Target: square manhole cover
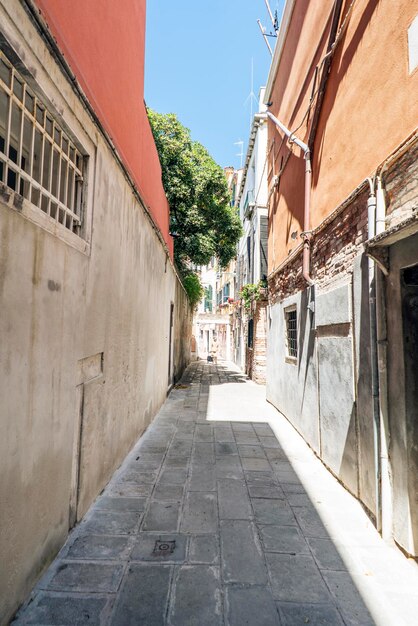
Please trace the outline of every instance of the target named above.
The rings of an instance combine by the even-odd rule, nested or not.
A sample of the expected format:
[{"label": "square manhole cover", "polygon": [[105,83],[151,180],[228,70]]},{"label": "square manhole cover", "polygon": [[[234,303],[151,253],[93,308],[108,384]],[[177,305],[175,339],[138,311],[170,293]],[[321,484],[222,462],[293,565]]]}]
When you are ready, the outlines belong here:
[{"label": "square manhole cover", "polygon": [[171,541],[157,540],[154,547],[152,554],[153,556],[158,557],[165,556],[169,555],[173,553],[175,549],[176,542],[175,540]]}]

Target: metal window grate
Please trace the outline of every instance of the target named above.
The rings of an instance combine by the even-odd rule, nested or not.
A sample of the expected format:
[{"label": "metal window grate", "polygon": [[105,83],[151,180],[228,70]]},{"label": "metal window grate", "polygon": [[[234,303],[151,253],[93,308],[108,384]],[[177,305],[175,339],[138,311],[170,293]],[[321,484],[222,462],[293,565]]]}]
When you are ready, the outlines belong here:
[{"label": "metal window grate", "polygon": [[82,215],[83,156],[29,86],[0,51],[0,181],[24,197],[54,220],[73,232],[80,234]]},{"label": "metal window grate", "polygon": [[287,352],[289,357],[297,358],[297,313],[296,308],[286,311],[285,310],[286,328]]}]

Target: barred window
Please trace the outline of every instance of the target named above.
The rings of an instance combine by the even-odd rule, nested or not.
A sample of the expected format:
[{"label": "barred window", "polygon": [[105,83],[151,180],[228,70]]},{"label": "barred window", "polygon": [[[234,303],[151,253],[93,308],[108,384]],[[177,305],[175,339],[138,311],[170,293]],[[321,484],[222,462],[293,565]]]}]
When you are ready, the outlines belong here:
[{"label": "barred window", "polygon": [[42,102],[4,55],[0,51],[0,181],[25,198],[58,223],[75,233],[80,234],[82,222],[83,156]]},{"label": "barred window", "polygon": [[297,313],[296,306],[292,306],[285,310],[286,336],[286,340],[287,356],[293,359],[297,359]]}]

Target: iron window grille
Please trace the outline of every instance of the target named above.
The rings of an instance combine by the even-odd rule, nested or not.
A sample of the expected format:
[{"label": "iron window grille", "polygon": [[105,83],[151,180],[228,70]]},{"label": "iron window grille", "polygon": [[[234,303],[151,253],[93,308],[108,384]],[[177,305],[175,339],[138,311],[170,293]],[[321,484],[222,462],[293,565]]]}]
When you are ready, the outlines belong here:
[{"label": "iron window grille", "polygon": [[55,221],[76,234],[80,234],[82,223],[82,197],[84,157],[44,105],[21,76],[4,55],[0,51],[0,181],[25,198]]},{"label": "iron window grille", "polygon": [[286,338],[287,356],[293,359],[297,359],[298,348],[297,339],[297,313],[296,306],[294,306],[285,310],[286,334]]}]

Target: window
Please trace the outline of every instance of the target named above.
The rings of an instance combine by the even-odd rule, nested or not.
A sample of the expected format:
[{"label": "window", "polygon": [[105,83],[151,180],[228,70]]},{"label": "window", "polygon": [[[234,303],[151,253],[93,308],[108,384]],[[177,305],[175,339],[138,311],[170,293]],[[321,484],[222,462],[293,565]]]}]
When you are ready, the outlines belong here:
[{"label": "window", "polygon": [[230,283],[226,283],[223,287],[222,292],[222,304],[227,304],[230,294]]},{"label": "window", "polygon": [[213,298],[213,289],[211,285],[210,285],[204,288],[204,310],[205,314],[207,312],[212,313],[213,303],[212,304]]},{"label": "window", "polygon": [[222,290],[218,290],[220,291],[217,291],[217,307],[220,307],[222,303]]},{"label": "window", "polygon": [[254,323],[253,319],[250,319],[248,322],[248,326],[247,343],[247,347],[249,348],[253,348],[253,337],[254,327]]},{"label": "window", "polygon": [[412,73],[418,66],[418,14],[412,22],[408,30],[408,41],[409,63],[409,73]]},{"label": "window", "polygon": [[293,307],[288,307],[285,311],[286,337],[286,343],[287,357],[293,360],[297,360],[297,312],[295,304]]},{"label": "window", "polygon": [[56,222],[75,233],[80,234],[82,222],[82,196],[84,157],[44,105],[4,55],[0,51],[0,181],[25,198]]}]

